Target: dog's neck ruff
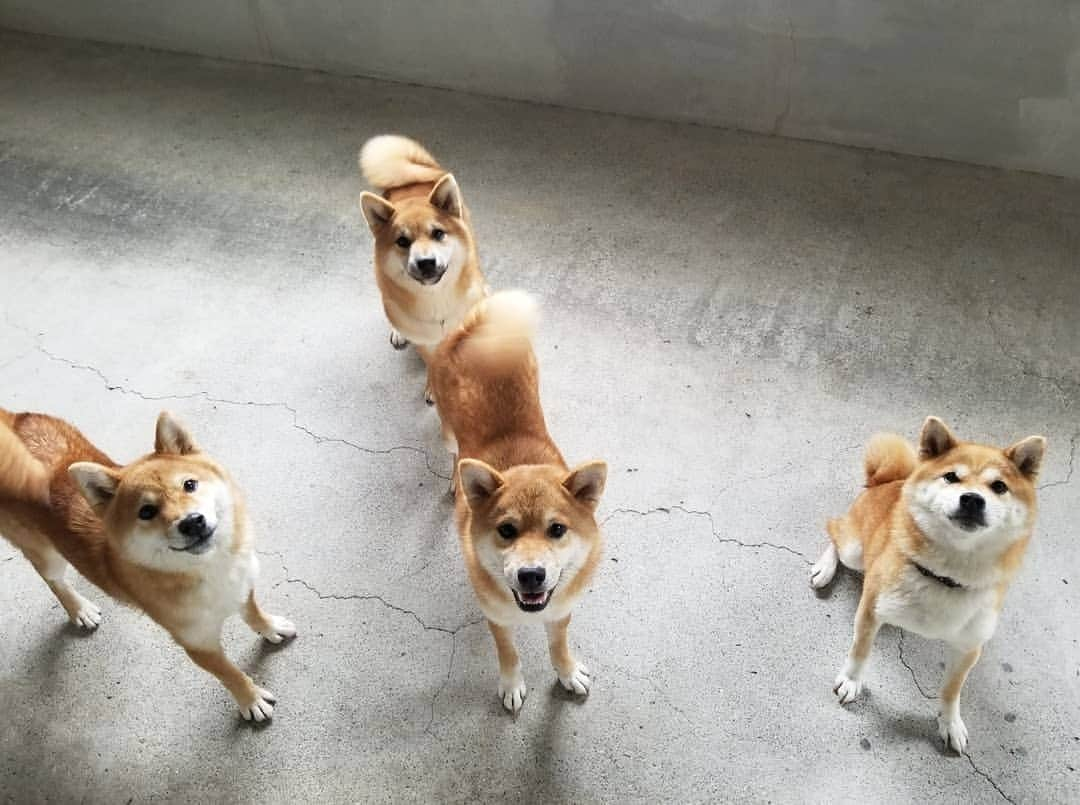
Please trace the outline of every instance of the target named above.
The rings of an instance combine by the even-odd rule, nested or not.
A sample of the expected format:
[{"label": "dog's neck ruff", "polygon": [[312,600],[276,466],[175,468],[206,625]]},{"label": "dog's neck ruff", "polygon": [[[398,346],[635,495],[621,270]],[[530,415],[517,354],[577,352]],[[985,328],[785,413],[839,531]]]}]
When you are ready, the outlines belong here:
[{"label": "dog's neck ruff", "polygon": [[911,562],[918,572],[924,576],[935,580],[951,589],[962,588],[964,585],[949,577],[939,575],[915,561],[911,559]]}]

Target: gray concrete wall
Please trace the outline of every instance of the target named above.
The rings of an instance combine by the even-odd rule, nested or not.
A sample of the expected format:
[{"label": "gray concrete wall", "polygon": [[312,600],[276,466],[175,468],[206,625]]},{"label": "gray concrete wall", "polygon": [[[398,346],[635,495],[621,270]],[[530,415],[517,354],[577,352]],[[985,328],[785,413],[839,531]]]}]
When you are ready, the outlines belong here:
[{"label": "gray concrete wall", "polygon": [[678,120],[1080,177],[1080,3],[1075,0],[955,0],[946,4],[925,0],[655,0],[488,0],[434,4],[420,0],[184,0],[0,0],[0,26],[35,32],[141,45],[248,61],[269,62],[655,118]]}]

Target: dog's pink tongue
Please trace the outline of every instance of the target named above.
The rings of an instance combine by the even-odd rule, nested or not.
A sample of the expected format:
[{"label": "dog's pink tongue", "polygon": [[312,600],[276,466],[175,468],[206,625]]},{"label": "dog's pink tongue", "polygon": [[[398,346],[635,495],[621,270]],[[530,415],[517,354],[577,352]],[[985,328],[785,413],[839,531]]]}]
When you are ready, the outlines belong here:
[{"label": "dog's pink tongue", "polygon": [[541,603],[545,600],[547,593],[545,592],[539,592],[541,593],[524,594],[526,593],[521,594],[521,598],[525,603],[534,604]]}]

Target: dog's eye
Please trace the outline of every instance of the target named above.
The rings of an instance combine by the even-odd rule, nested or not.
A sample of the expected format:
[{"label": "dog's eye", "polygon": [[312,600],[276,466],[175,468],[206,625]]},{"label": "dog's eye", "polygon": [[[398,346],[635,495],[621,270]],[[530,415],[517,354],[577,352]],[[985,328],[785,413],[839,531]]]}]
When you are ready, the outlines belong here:
[{"label": "dog's eye", "polygon": [[955,472],[951,471],[941,476],[943,480],[950,484],[954,484],[959,482],[960,480],[958,476]]},{"label": "dog's eye", "polygon": [[548,535],[554,539],[558,539],[565,535],[567,528],[564,524],[558,523],[557,522],[550,525],[548,529]]},{"label": "dog's eye", "polygon": [[139,519],[146,521],[152,520],[157,515],[159,510],[158,507],[150,504],[145,504],[138,511],[138,515]]},{"label": "dog's eye", "polygon": [[1007,484],[1000,480],[996,480],[990,484],[990,488],[996,495],[1001,495],[1007,492],[1008,488]]},{"label": "dog's eye", "polygon": [[184,481],[183,486],[184,491],[188,493],[193,493],[198,487],[198,481],[195,479],[188,479]]},{"label": "dog's eye", "polygon": [[406,236],[403,235],[398,237],[396,241],[395,241],[397,246],[403,249],[410,248],[411,242]]},{"label": "dog's eye", "polygon": [[432,238],[437,241],[441,241],[445,238],[445,233],[442,229],[436,228],[431,233]]},{"label": "dog's eye", "polygon": [[517,536],[518,532],[516,527],[511,523],[505,522],[498,525],[496,530],[501,537],[508,540]]}]

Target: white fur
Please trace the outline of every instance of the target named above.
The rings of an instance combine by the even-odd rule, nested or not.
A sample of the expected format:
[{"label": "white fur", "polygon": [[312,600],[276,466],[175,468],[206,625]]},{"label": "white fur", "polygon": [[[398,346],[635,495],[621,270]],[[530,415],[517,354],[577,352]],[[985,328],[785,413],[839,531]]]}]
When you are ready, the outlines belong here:
[{"label": "white fur", "polygon": [[590,673],[586,667],[576,660],[573,669],[567,674],[559,673],[557,668],[558,678],[563,687],[569,692],[584,696],[588,694],[591,684],[591,680]]},{"label": "white fur", "polygon": [[500,674],[498,693],[506,709],[516,714],[521,708],[527,694],[527,688],[519,665],[508,675],[504,676]]},{"label": "white fur", "polygon": [[837,550],[831,540],[820,558],[811,568],[810,581],[811,586],[816,589],[821,589],[827,586],[833,579],[838,566],[839,559]]},{"label": "white fur", "polygon": [[247,721],[263,722],[272,718],[274,709],[273,705],[276,701],[274,694],[262,688],[256,688],[256,695],[251,701],[239,703],[241,717]]}]

